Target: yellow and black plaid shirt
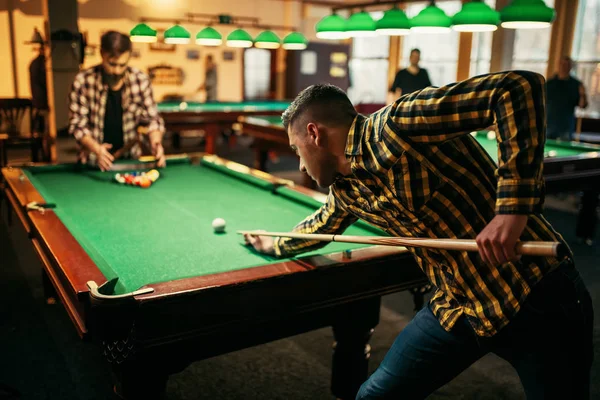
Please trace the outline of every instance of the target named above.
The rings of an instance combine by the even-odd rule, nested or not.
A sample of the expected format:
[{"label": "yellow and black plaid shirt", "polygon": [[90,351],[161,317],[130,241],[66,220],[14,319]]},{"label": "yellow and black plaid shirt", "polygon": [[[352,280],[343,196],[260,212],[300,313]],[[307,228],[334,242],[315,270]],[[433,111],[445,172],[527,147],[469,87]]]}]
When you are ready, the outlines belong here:
[{"label": "yellow and black plaid shirt", "polygon": [[[545,80],[540,74],[519,71],[485,75],[439,88],[429,88],[403,96],[394,103],[369,117],[357,116],[349,132],[346,154],[352,165],[352,175],[341,178],[332,185],[326,202],[319,210],[296,226],[295,231],[307,233],[340,233],[359,218],[395,236],[474,239],[497,214],[525,214],[530,217],[520,240],[565,241],[541,215],[544,198],[544,185],[542,173],[545,138]],[[463,314],[479,336],[491,336],[497,333],[518,311],[533,286],[561,261],[554,258],[522,257],[520,262],[493,267],[483,263],[477,253],[413,248],[411,252],[436,289],[431,302],[433,312],[446,330],[450,330]],[[305,241],[287,238],[276,238],[275,251],[278,256],[297,254],[324,246],[325,242]],[[469,132],[496,125],[499,161],[497,165]]]}]

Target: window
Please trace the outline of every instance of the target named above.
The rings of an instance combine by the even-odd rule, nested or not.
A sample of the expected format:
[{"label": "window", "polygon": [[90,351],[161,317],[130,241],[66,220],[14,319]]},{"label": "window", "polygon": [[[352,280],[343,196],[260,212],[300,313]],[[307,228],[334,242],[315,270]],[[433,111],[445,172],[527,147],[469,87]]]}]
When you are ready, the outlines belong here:
[{"label": "window", "polygon": [[[515,32],[515,38],[512,65],[512,69],[517,70],[527,70],[536,72],[545,76],[547,68],[551,34],[551,27],[540,29],[517,29]],[[545,4],[550,7],[554,7],[554,0],[545,0]]]},{"label": "window", "polygon": [[[434,86],[442,86],[456,81],[457,72],[459,33],[453,30],[447,33],[437,34],[419,34],[411,33],[410,35],[404,36],[402,48],[402,66],[408,66],[410,53],[413,48],[419,48],[421,51],[421,59],[420,66],[427,69],[431,81]],[[438,7],[445,11],[448,16],[452,16],[461,10],[462,5],[462,1],[446,1],[435,3]],[[411,18],[415,16],[429,4],[429,2],[414,3],[416,4],[411,3],[406,6],[406,15]]]},{"label": "window", "polygon": [[[491,55],[493,32],[474,32],[473,36],[470,63],[470,76],[475,76],[485,74],[490,72]],[[496,0],[485,0],[485,3],[493,9],[496,7]]]},{"label": "window", "polygon": [[271,51],[266,49],[251,48],[244,50],[244,100],[266,99],[270,98],[271,82]]},{"label": "window", "polygon": [[[389,36],[377,36],[373,37],[357,37],[352,39],[352,56],[349,62],[350,84],[348,91],[348,95],[353,104],[385,104],[388,90],[387,78],[389,61],[389,46],[390,40]],[[383,11],[370,13],[373,18],[378,21],[383,15]]]},{"label": "window", "polygon": [[574,61],[574,71],[571,71],[585,86],[589,101],[589,105],[585,112],[594,113],[600,118],[600,0],[580,0],[579,4],[575,35],[571,55]]}]

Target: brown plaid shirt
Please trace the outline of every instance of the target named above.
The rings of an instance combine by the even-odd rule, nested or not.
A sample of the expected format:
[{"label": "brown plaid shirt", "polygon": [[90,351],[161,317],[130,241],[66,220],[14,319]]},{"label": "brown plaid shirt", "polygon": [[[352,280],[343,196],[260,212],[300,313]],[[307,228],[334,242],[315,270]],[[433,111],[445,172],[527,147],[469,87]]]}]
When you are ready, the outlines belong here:
[{"label": "brown plaid shirt", "polygon": [[[319,210],[296,226],[295,231],[307,233],[340,233],[359,218],[395,236],[474,239],[497,214],[525,214],[530,217],[520,240],[565,241],[541,215],[544,199],[544,183],[542,173],[545,138],[545,82],[541,75],[521,71],[486,75],[439,88],[429,88],[400,97],[396,102],[368,117],[357,116],[349,133],[345,155],[351,161],[352,175],[339,179],[332,185],[326,202]],[[560,262],[556,258],[522,257],[520,261],[494,267],[484,264],[476,252],[467,252],[411,248],[412,253],[436,290],[431,301],[432,310],[444,328],[450,330],[462,314],[467,318],[479,336],[493,336],[517,313],[531,289],[545,274]],[[297,254],[324,246],[324,242],[276,238],[275,253],[280,256]],[[469,133],[496,125],[499,159],[498,166]]]},{"label": "brown plaid shirt", "polygon": [[[72,85],[70,96],[70,108],[69,133],[73,135],[78,142],[86,135],[91,135],[98,143],[103,143],[104,133],[104,120],[108,90],[108,86],[102,82],[102,66],[98,65],[77,74]],[[124,144],[137,139],[137,128],[141,121],[149,123],[148,132],[157,131],[164,132],[164,123],[158,112],[154,99],[150,80],[147,75],[135,68],[128,67],[125,74],[122,96]],[[142,149],[136,143],[125,157],[137,158],[142,155]],[[95,163],[95,154],[89,155],[90,162]]]}]

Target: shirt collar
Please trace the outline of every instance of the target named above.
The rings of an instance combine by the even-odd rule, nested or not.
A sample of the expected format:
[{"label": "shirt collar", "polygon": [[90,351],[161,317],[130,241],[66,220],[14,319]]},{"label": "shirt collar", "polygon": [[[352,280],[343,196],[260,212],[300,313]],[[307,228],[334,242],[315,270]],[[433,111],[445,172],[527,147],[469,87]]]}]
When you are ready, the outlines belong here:
[{"label": "shirt collar", "polygon": [[366,117],[360,114],[357,114],[349,130],[346,144],[345,155],[351,156],[362,155],[362,147],[363,127],[366,120]]}]

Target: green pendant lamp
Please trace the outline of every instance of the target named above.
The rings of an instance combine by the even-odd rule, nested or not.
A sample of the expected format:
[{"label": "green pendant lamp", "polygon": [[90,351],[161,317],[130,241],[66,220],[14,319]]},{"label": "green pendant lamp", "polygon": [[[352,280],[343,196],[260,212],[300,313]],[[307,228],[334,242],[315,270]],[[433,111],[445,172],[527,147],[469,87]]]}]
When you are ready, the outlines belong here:
[{"label": "green pendant lamp", "polygon": [[513,0],[511,4],[502,9],[500,13],[501,23],[502,27],[510,29],[527,29],[548,28],[555,18],[555,10],[547,6],[543,0]]},{"label": "green pendant lamp", "polygon": [[164,31],[164,42],[170,44],[185,44],[189,43],[191,36],[189,32],[184,28],[180,25],[176,25]]},{"label": "green pendant lamp", "polygon": [[355,13],[351,15],[346,24],[346,33],[353,37],[367,37],[376,35],[376,24],[372,17],[369,13],[365,11],[360,11],[362,12]]},{"label": "green pendant lamp", "polygon": [[349,37],[348,33],[346,31],[346,20],[340,16],[334,13],[334,14],[325,17],[316,24],[315,28],[317,37],[323,39],[345,39]]},{"label": "green pendant lamp", "polygon": [[253,41],[251,35],[243,29],[236,29],[230,33],[227,37],[226,45],[230,47],[243,48],[247,48],[252,47]]},{"label": "green pendant lamp", "polygon": [[303,50],[307,48],[308,41],[305,36],[298,32],[293,32],[284,37],[282,47],[287,50]]},{"label": "green pendant lamp", "polygon": [[281,45],[281,41],[279,37],[273,32],[268,30],[262,32],[256,37],[254,41],[255,47],[259,48],[268,49],[278,49]]},{"label": "green pendant lamp", "polygon": [[206,46],[218,46],[222,44],[222,35],[212,27],[206,27],[199,32],[196,36],[196,44]]},{"label": "green pendant lamp", "polygon": [[417,33],[444,33],[449,32],[452,24],[452,19],[441,9],[435,5],[435,1],[432,0],[429,5],[411,20],[411,31]]},{"label": "green pendant lamp", "polygon": [[157,41],[157,31],[153,29],[145,23],[140,23],[133,28],[130,32],[130,38],[132,42],[145,43],[153,43]]},{"label": "green pendant lamp", "polygon": [[452,19],[453,24],[452,28],[457,31],[464,32],[479,32],[496,31],[500,22],[500,18],[499,13],[486,4],[485,4],[483,0],[475,0],[464,4],[460,12],[454,15]]},{"label": "green pendant lamp", "polygon": [[393,36],[406,35],[410,33],[410,21],[404,12],[404,11],[396,7],[384,12],[384,16],[376,22],[376,33],[383,35],[391,35]]}]

